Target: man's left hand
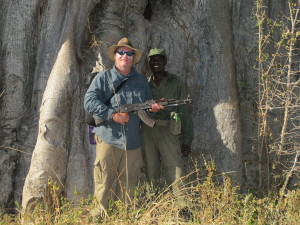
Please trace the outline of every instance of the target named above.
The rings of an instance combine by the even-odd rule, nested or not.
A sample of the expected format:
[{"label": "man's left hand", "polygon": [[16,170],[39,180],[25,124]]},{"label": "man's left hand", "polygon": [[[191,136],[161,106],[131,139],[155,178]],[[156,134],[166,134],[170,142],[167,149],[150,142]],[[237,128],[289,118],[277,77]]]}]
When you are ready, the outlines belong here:
[{"label": "man's left hand", "polygon": [[187,156],[191,153],[191,149],[190,146],[183,144],[181,147],[181,152],[184,157],[189,157]]},{"label": "man's left hand", "polygon": [[148,110],[151,112],[157,112],[165,108],[163,107],[165,106],[163,106],[159,104],[155,103],[151,105],[151,109]]}]

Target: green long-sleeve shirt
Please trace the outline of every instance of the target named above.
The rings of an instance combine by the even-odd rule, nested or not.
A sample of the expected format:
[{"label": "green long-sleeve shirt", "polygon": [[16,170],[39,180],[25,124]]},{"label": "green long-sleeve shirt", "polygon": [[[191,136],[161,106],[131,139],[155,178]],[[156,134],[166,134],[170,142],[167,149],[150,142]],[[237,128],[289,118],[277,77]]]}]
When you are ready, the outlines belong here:
[{"label": "green long-sleeve shirt", "polygon": [[[153,80],[153,75],[148,78],[148,81],[151,87],[153,95],[153,99],[159,99],[163,98],[170,99],[176,99],[180,100],[188,98],[188,93],[186,85],[181,78],[173,74],[167,73],[167,75],[160,83],[158,87]],[[192,118],[189,109],[189,105],[182,105],[175,107],[167,107],[163,110],[160,111],[155,114],[155,119],[166,120],[170,120],[170,113],[173,112],[179,111],[181,119],[182,125],[181,130],[182,140],[182,144],[190,146],[194,136]]]}]

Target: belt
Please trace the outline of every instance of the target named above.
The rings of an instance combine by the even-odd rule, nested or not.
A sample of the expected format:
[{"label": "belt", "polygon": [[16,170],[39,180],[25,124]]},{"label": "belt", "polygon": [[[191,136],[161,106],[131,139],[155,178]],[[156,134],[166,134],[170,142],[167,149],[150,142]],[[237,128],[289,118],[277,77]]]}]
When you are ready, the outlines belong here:
[{"label": "belt", "polygon": [[168,120],[161,120],[157,119],[156,121],[155,119],[155,125],[164,127],[168,127],[170,125],[170,121]]}]

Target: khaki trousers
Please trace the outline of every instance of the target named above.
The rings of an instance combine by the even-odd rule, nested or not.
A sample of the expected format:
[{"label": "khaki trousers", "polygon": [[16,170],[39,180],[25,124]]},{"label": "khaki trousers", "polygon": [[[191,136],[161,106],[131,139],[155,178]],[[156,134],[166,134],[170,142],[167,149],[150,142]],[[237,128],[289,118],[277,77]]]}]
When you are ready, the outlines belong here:
[{"label": "khaki trousers", "polygon": [[[123,150],[105,143],[97,136],[95,136],[96,142],[96,158],[94,164],[94,194],[98,203],[97,206],[91,213],[94,216],[103,216],[107,215],[108,204],[110,199],[119,200],[126,205],[130,204],[133,197],[134,191],[137,185],[138,180],[141,173],[141,169],[143,164],[141,152],[141,148],[133,150]],[[116,186],[115,191],[113,186]]]},{"label": "khaki trousers", "polygon": [[169,126],[155,126],[151,128],[143,124],[142,127],[142,149],[143,157],[146,169],[146,174],[148,179],[155,189],[157,188],[159,178],[160,178],[162,166],[163,166],[166,178],[167,184],[172,186],[173,191],[178,187],[177,185],[182,185],[180,178],[185,175],[184,170],[184,164],[181,152],[181,146],[180,142],[179,135],[172,135],[170,131]]}]

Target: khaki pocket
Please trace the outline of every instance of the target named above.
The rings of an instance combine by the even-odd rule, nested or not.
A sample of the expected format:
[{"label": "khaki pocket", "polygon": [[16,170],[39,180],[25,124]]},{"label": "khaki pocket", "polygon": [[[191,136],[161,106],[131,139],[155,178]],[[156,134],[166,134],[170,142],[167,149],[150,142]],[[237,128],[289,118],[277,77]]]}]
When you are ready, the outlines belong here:
[{"label": "khaki pocket", "polygon": [[96,143],[96,151],[94,165],[95,167],[98,163],[100,166],[100,158],[101,148],[102,142],[103,142],[101,138],[96,135],[94,136]]},{"label": "khaki pocket", "polygon": [[171,134],[176,135],[180,135],[181,133],[181,121],[177,122],[173,119],[171,119],[170,122],[170,130]]},{"label": "khaki pocket", "polygon": [[104,180],[102,169],[100,163],[100,161],[99,160],[95,160],[94,165],[94,174],[93,172],[94,179],[94,183],[95,185],[104,183],[103,178]]},{"label": "khaki pocket", "polygon": [[99,136],[95,134],[94,137],[97,144],[99,144],[103,141],[102,140]]},{"label": "khaki pocket", "polygon": [[100,166],[100,161],[96,156],[96,159],[94,161],[94,166]]}]

